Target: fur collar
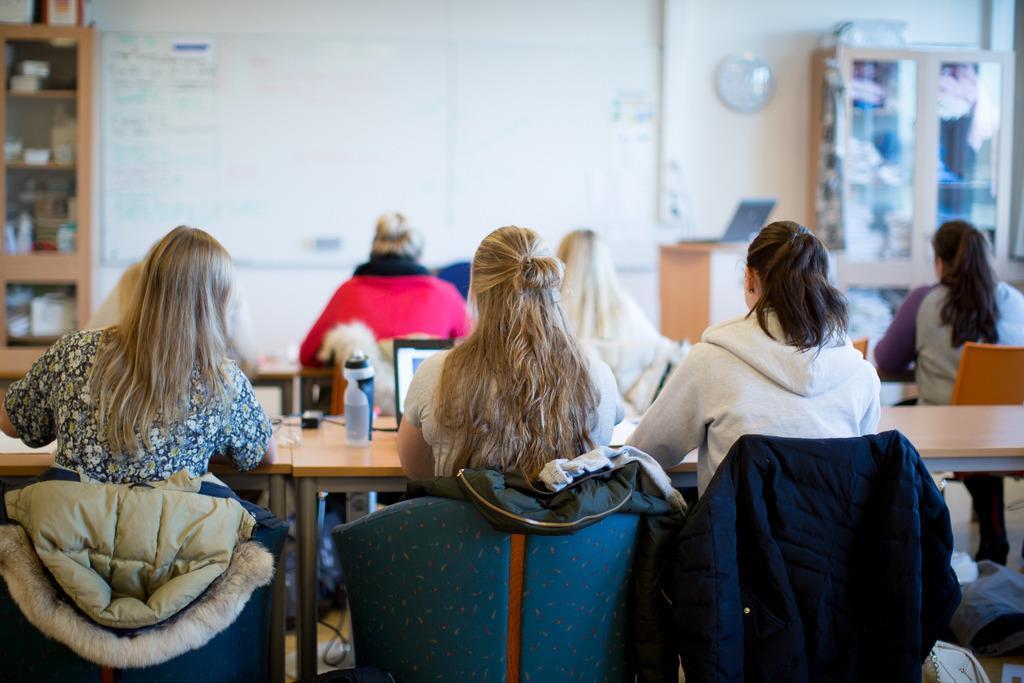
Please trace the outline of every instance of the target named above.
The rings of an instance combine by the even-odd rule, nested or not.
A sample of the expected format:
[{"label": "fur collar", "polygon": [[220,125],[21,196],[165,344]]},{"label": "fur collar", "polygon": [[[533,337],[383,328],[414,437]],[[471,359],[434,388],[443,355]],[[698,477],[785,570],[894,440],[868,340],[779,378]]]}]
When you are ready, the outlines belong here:
[{"label": "fur collar", "polygon": [[17,524],[0,525],[0,572],[12,597],[28,621],[46,636],[64,644],[82,658],[100,665],[116,669],[149,667],[161,664],[189,651],[203,646],[212,638],[233,624],[256,589],[269,584],[274,578],[274,557],[262,545],[254,541],[247,541],[237,546],[227,570],[195,601],[172,619],[128,637],[119,635],[96,624],[65,601],[48,577],[23,528]]}]

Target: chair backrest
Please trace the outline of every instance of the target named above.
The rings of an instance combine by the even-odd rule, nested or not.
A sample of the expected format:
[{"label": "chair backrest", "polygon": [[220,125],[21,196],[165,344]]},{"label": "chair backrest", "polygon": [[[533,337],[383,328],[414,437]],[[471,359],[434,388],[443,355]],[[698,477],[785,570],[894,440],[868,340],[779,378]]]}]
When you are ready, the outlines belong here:
[{"label": "chair backrest", "polygon": [[969,405],[1019,405],[1024,403],[1024,346],[1009,346],[968,342],[964,346],[950,404]]},{"label": "chair backrest", "polygon": [[464,299],[468,298],[468,294],[471,270],[471,264],[467,261],[456,262],[440,269],[437,273],[438,278],[451,284],[458,290]]},{"label": "chair backrest", "polygon": [[866,337],[862,337],[857,339],[852,340],[852,344],[854,348],[861,352],[862,355],[866,360],[868,356],[869,344],[869,339]]},{"label": "chair backrest", "polygon": [[569,680],[627,680],[628,676],[626,617],[630,575],[640,516],[616,514],[571,536],[520,536],[495,531],[469,503],[437,498],[420,498],[393,505],[358,521],[336,528],[333,533],[346,576],[357,662],[361,666],[378,666],[399,680]]}]

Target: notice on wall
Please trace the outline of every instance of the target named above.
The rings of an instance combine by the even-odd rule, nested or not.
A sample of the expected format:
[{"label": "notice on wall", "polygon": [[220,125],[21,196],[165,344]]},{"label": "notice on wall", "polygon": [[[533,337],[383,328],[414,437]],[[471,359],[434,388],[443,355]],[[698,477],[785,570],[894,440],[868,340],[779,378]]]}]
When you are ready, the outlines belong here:
[{"label": "notice on wall", "polygon": [[108,263],[135,259],[145,252],[153,240],[171,228],[167,217],[176,216],[172,222],[207,226],[216,216],[217,210],[211,189],[216,186],[220,166],[216,44],[212,39],[189,37],[114,35],[105,43],[104,100],[106,119],[103,140],[104,226],[120,226],[114,239],[104,240],[103,257]]}]

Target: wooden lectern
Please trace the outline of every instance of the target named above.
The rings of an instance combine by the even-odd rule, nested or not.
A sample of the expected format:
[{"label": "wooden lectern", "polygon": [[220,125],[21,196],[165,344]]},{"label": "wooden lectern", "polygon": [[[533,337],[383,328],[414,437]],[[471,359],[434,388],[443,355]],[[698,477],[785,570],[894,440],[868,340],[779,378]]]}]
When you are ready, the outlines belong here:
[{"label": "wooden lectern", "polygon": [[659,264],[661,333],[670,338],[698,343],[707,326],[746,314],[747,310],[743,294],[743,278],[747,245],[743,243],[680,243],[661,246]]}]

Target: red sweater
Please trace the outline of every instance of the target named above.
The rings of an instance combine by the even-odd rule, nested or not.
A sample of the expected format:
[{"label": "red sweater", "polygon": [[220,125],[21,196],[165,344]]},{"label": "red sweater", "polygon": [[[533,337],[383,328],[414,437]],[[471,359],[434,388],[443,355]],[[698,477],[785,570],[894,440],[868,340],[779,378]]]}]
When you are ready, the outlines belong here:
[{"label": "red sweater", "polygon": [[319,366],[316,356],[327,333],[338,324],[359,321],[367,325],[378,339],[388,339],[416,333],[421,333],[442,338],[459,338],[468,335],[470,328],[465,302],[454,286],[430,275],[406,275],[396,276],[360,275],[353,277],[339,287],[309,332],[300,348],[300,360],[303,366]]}]

